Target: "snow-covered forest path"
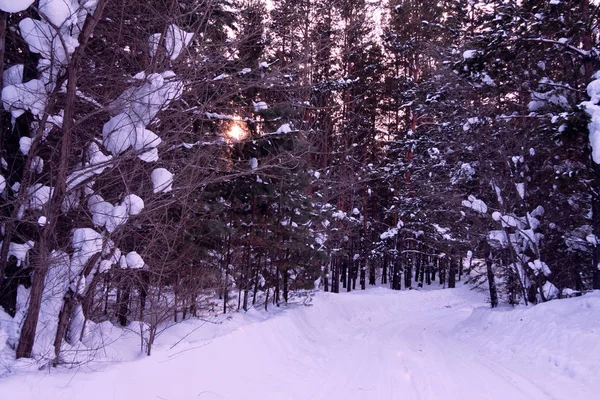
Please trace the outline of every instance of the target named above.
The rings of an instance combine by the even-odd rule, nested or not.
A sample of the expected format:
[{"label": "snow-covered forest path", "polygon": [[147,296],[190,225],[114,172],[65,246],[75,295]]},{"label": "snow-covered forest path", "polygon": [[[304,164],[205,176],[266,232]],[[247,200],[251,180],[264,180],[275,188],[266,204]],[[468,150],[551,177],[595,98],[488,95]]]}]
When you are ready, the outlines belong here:
[{"label": "snow-covered forest path", "polygon": [[[228,333],[220,332],[211,340],[199,329],[172,349],[165,343],[183,335],[185,325],[164,336],[163,343],[153,356],[130,362],[98,366],[99,372],[75,371],[47,374],[19,375],[0,380],[0,391],[12,400],[31,399],[48,400],[84,398],[88,400],[133,399],[191,400],[196,399],[306,400],[453,399],[493,400],[592,399],[593,379],[588,382],[573,373],[562,373],[560,369],[548,370],[533,357],[530,363],[513,349],[506,347],[506,354],[490,352],[486,343],[494,349],[493,342],[516,343],[530,340],[533,346],[548,343],[535,337],[516,337],[506,342],[507,338],[481,328],[483,333],[474,336],[467,319],[475,307],[485,306],[481,296],[463,287],[453,290],[411,291],[395,292],[380,288],[346,294],[318,293],[310,307],[291,307],[268,320],[256,311],[230,323],[238,328]],[[480,318],[473,324],[486,324]]]}]

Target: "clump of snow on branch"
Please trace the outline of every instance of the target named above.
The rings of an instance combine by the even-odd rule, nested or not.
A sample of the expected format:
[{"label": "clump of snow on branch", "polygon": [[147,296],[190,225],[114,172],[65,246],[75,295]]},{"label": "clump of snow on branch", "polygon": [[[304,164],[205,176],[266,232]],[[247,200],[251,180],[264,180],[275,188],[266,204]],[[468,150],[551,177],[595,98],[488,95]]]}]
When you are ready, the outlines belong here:
[{"label": "clump of snow on branch", "polygon": [[[163,43],[166,55],[173,61],[177,59],[185,47],[187,47],[193,38],[194,34],[186,31],[174,24],[170,24],[167,28]],[[161,33],[157,33],[150,36],[149,41],[149,53],[151,57],[155,56],[157,52],[163,36]]]},{"label": "clump of snow on branch", "polygon": [[477,212],[482,213],[487,213],[488,209],[487,205],[481,200],[472,195],[470,195],[469,197],[468,195],[468,200],[463,200],[462,203],[463,206],[470,208]]},{"label": "clump of snow on branch", "polygon": [[170,192],[172,189],[173,178],[173,174],[164,168],[157,168],[152,172],[151,177],[153,185],[153,193],[163,193]]},{"label": "clump of snow on branch", "polygon": [[0,0],[0,10],[10,13],[14,13],[26,10],[35,0]]}]

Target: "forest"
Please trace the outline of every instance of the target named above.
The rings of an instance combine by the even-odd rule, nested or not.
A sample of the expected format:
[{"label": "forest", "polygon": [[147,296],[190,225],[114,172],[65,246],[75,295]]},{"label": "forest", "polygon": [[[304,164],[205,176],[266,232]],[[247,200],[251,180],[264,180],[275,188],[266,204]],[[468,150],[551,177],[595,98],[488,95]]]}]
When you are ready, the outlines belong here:
[{"label": "forest", "polygon": [[54,365],[66,362],[63,355],[83,341],[91,326],[107,322],[124,327],[142,321],[142,348],[148,356],[165,322],[219,313],[275,308],[316,289],[339,294],[383,284],[394,290],[418,289],[434,284],[450,288],[465,280],[487,291],[490,307],[542,303],[600,289],[600,199],[600,6],[591,0],[0,0],[0,334],[13,358],[41,358]]}]

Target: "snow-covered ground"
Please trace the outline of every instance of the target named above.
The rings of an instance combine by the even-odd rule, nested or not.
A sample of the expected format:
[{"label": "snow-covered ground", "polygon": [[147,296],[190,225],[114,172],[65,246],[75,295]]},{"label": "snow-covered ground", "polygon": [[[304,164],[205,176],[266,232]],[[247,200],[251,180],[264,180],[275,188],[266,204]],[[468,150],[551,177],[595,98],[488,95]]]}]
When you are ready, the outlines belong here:
[{"label": "snow-covered ground", "polygon": [[0,380],[0,398],[15,400],[56,400],[165,399],[170,400],[213,399],[302,400],[455,399],[494,400],[597,399],[600,375],[600,293],[593,293],[580,298],[556,301],[528,308],[488,310],[482,295],[461,287],[456,289],[396,292],[381,288],[339,294],[317,293],[310,307],[291,306],[272,314],[256,311],[236,315],[226,323],[216,324],[188,321],[170,328],[159,339],[152,357],[137,357],[135,334],[130,334],[109,345],[110,358],[121,358],[121,362],[109,363],[91,362],[78,369],[18,373]]}]

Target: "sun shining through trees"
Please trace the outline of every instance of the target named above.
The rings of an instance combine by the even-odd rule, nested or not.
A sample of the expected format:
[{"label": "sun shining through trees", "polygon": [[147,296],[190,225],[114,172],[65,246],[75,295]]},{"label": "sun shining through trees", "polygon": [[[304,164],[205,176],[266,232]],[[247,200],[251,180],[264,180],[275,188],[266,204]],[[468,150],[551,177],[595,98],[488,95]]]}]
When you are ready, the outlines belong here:
[{"label": "sun shining through trees", "polygon": [[248,137],[248,131],[241,120],[235,119],[229,124],[226,131],[225,130],[225,135],[228,140],[235,141],[239,141],[244,139]]},{"label": "sun shining through trees", "polygon": [[[56,397],[44,385],[87,400],[166,398],[369,398],[418,398],[421,391],[448,400],[477,398],[543,400],[550,394],[557,399],[600,400],[596,388],[600,365],[600,147],[600,0],[119,0],[0,0],[0,399],[21,400]],[[231,315],[233,329],[253,322],[254,338],[235,339],[241,349],[206,346],[178,357],[192,341],[223,333]],[[134,372],[148,386],[128,388],[127,381],[101,386],[114,377],[91,372],[108,363],[138,359],[142,351],[157,362],[141,361]],[[574,380],[561,397],[550,380],[531,383],[504,370],[503,359],[527,371],[517,354],[533,364],[533,379],[549,366],[557,387]],[[287,332],[296,320],[254,329],[258,313],[266,318],[299,318],[315,343]],[[303,374],[287,370],[291,354],[274,355],[280,347],[300,346]],[[558,321],[530,359],[530,338],[552,321]],[[365,343],[353,339],[390,319],[403,315]],[[490,307],[516,306],[500,320],[479,307],[488,299]],[[313,311],[270,312],[288,303],[314,305]],[[351,335],[322,361],[328,343],[351,328]],[[436,352],[421,366],[409,348],[430,344],[415,356]],[[489,368],[480,362],[478,343],[495,358]],[[439,394],[425,382],[429,372],[442,379]],[[154,368],[177,354],[169,376]],[[75,365],[90,372],[72,379],[67,370]],[[299,376],[284,391],[276,384],[290,375]],[[377,349],[408,343],[378,359]],[[420,367],[400,377],[397,370],[412,363]],[[571,337],[581,332],[573,346],[556,346]],[[478,351],[474,356],[460,344],[464,339]],[[266,331],[280,332],[260,347]],[[433,326],[425,341],[414,333]],[[566,304],[525,307],[550,300]],[[109,394],[87,388],[93,380]],[[401,305],[416,312],[405,319]],[[226,385],[234,378],[252,385]],[[471,374],[479,364],[488,374]],[[475,311],[467,325],[465,308]],[[409,337],[389,335],[401,328]],[[371,294],[351,295],[372,286]],[[456,357],[458,369],[445,368]],[[485,293],[470,293],[470,283]],[[505,380],[518,380],[513,391]],[[328,373],[329,388],[320,381]]]}]

